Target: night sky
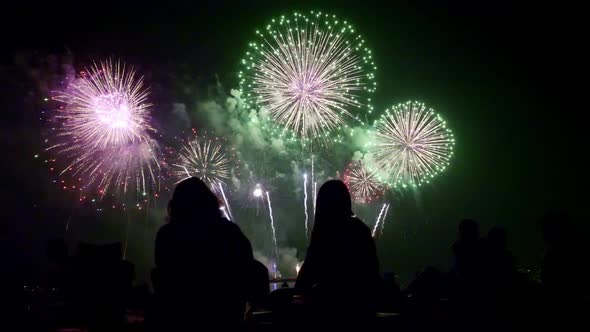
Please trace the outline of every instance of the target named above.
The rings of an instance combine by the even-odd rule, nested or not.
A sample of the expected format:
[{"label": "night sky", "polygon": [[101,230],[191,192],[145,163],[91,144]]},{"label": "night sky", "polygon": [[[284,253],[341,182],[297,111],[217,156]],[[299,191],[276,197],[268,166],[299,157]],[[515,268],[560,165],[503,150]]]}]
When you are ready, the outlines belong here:
[{"label": "night sky", "polygon": [[2,45],[0,76],[2,80],[2,169],[3,178],[2,203],[7,214],[2,220],[0,252],[8,254],[2,267],[20,277],[33,278],[42,274],[44,263],[44,240],[61,235],[68,210],[62,193],[47,182],[46,171],[33,157],[42,148],[38,114],[44,94],[39,82],[30,74],[50,56],[61,57],[70,53],[76,65],[84,65],[97,58],[116,56],[136,65],[150,83],[156,103],[191,102],[182,87],[188,81],[202,88],[220,81],[226,90],[237,87],[239,61],[255,30],[274,16],[296,10],[318,9],[348,19],[362,33],[373,52],[378,68],[375,108],[379,110],[409,99],[418,99],[431,105],[446,118],[456,137],[455,154],[447,171],[423,190],[419,200],[405,197],[386,231],[377,243],[383,269],[396,271],[407,277],[427,263],[446,268],[450,260],[450,245],[454,239],[458,219],[469,217],[480,221],[484,232],[493,224],[508,228],[510,246],[522,267],[536,268],[543,253],[538,223],[542,215],[553,210],[565,210],[572,214],[581,230],[588,233],[588,214],[584,200],[588,147],[587,131],[583,127],[587,111],[582,49],[587,37],[583,38],[579,10],[560,2],[556,4],[515,5],[503,1],[399,2],[395,5],[370,1],[292,1],[245,1],[237,3],[226,1],[166,1],[159,5],[139,1],[39,4],[22,2],[3,4],[3,14],[16,20],[2,19]]}]

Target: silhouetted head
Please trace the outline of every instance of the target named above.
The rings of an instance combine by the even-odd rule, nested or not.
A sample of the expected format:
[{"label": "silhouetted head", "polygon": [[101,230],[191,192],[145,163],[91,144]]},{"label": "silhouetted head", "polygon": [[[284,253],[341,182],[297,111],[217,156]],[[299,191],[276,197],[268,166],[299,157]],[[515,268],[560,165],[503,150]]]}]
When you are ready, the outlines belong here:
[{"label": "silhouetted head", "polygon": [[195,177],[192,177],[180,182],[175,189],[171,200],[168,205],[168,209],[169,217],[171,222],[182,221],[187,221],[196,219],[203,220],[213,220],[221,217],[221,213],[218,199],[203,181]]},{"label": "silhouetted head", "polygon": [[479,228],[477,222],[473,220],[469,219],[465,219],[460,222],[459,227],[459,238],[463,240],[477,240],[479,237]]},{"label": "silhouetted head", "polygon": [[329,180],[323,184],[319,190],[316,201],[316,226],[320,218],[320,223],[326,220],[337,220],[351,217],[353,214],[352,209],[351,196],[345,184],[339,180]]},{"label": "silhouetted head", "polygon": [[507,233],[506,229],[502,228],[503,227],[493,226],[489,231],[487,235],[487,241],[490,246],[496,249],[506,249],[507,245]]}]

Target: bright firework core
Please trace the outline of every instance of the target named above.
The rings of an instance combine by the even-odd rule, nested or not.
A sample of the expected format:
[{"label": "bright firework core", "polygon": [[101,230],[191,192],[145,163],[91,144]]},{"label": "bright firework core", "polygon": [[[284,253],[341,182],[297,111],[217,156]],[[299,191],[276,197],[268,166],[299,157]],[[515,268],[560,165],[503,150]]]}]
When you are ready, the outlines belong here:
[{"label": "bright firework core", "polygon": [[322,98],[323,91],[321,81],[315,80],[310,83],[306,82],[306,77],[294,79],[293,84],[292,94],[293,92],[293,99],[299,102],[306,103],[313,102],[314,99],[318,98]]},{"label": "bright firework core", "polygon": [[263,193],[263,192],[259,185],[258,184],[256,188],[253,192],[253,196],[256,197],[262,197]]},{"label": "bright firework core", "polygon": [[125,97],[119,94],[109,94],[111,95],[106,95],[96,98],[94,109],[100,121],[106,125],[113,129],[127,129],[131,127],[131,121],[132,115]]}]

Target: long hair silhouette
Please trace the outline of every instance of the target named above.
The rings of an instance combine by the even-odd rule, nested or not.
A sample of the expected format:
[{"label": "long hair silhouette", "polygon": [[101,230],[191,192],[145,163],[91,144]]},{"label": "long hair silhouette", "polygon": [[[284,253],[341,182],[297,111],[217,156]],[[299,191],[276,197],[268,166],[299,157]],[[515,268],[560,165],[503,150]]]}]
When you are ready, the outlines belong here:
[{"label": "long hair silhouette", "polygon": [[347,222],[353,216],[352,207],[351,196],[345,184],[339,180],[329,180],[321,186],[317,196],[315,216],[311,242],[320,237],[324,237],[334,229],[338,227],[338,223]]},{"label": "long hair silhouette", "polygon": [[221,219],[221,214],[219,202],[215,195],[202,180],[195,177],[191,177],[180,182],[175,189],[171,200],[168,205],[169,222],[177,222],[195,220],[202,220],[207,221]]}]

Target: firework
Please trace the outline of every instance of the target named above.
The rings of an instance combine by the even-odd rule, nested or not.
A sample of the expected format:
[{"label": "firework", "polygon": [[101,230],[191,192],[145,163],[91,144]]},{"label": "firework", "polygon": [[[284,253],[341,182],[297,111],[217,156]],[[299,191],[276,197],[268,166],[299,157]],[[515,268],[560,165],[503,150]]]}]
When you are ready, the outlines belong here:
[{"label": "firework", "polygon": [[380,229],[379,234],[382,234],[385,226],[385,221],[387,217],[388,212],[390,207],[390,204],[388,203],[385,208],[385,210],[381,219],[381,225]]},{"label": "firework", "polygon": [[308,236],[309,232],[308,225],[309,221],[308,208],[308,202],[307,183],[307,174],[305,173],[303,177],[303,181],[304,189],[303,187],[304,193],[304,199],[303,203],[304,205],[305,221],[305,225],[306,237]]},{"label": "firework", "polygon": [[148,187],[158,184],[159,180],[160,168],[157,157],[159,154],[159,147],[157,141],[151,140],[139,143],[130,144],[120,147],[112,148],[98,151],[88,156],[86,164],[77,160],[78,167],[77,170],[86,175],[87,181],[87,185],[98,184],[99,192],[102,194],[106,193],[111,187],[115,187],[123,192],[127,192],[134,188],[137,190],[142,190],[142,194],[145,195]]},{"label": "firework", "polygon": [[160,168],[157,156],[160,145],[150,137],[154,130],[150,124],[150,105],[147,101],[149,91],[143,86],[143,78],[138,76],[133,68],[129,68],[119,61],[106,61],[94,65],[82,73],[62,90],[55,92],[54,100],[63,103],[50,121],[51,126],[48,151],[56,154],[56,159],[65,164],[60,171],[60,176],[69,177],[78,184],[78,190],[85,192],[95,190],[102,196],[111,191],[115,193],[133,191],[146,195],[147,190],[155,191],[159,186],[159,174]]},{"label": "firework", "polygon": [[233,150],[227,149],[219,138],[208,138],[196,135],[193,129],[193,137],[185,141],[171,164],[172,166],[172,173],[179,182],[186,178],[194,176],[199,178],[205,182],[214,192],[219,192],[218,188],[221,188],[229,182],[236,158]]},{"label": "firework", "polygon": [[317,192],[317,182],[313,182],[313,203],[314,215],[315,217],[316,210]]},{"label": "firework", "polygon": [[351,193],[352,198],[357,202],[364,203],[369,203],[380,198],[383,194],[385,192],[386,186],[379,181],[376,171],[369,170],[362,161],[353,161],[348,166],[344,173],[344,181]]},{"label": "firework", "polygon": [[66,107],[62,109],[58,116],[63,120],[63,135],[68,135],[88,149],[100,149],[110,147],[119,147],[134,143],[145,141],[149,132],[154,130],[150,125],[150,105],[147,101],[149,92],[144,86],[142,77],[138,77],[133,68],[127,68],[121,61],[114,62],[109,60],[94,65],[85,71],[64,90],[57,93],[54,99],[65,103]]},{"label": "firework", "polygon": [[358,114],[363,110],[372,111],[369,95],[377,88],[374,80],[376,68],[373,61],[371,52],[366,46],[364,40],[347,21],[337,19],[335,16],[312,11],[309,15],[297,13],[271,20],[265,29],[256,31],[256,41],[249,44],[250,49],[242,60],[243,70],[238,74],[246,103],[264,110],[270,119],[285,131],[289,131],[302,140],[327,140],[331,132],[346,125],[346,120],[354,119],[363,122]]},{"label": "firework", "polygon": [[316,203],[317,187],[317,182],[315,181],[314,162],[314,157],[312,154],[311,159],[311,182],[313,193],[312,198],[313,204],[313,208],[314,218],[315,216]]},{"label": "firework", "polygon": [[382,225],[384,218],[382,219],[383,214],[386,209],[388,209],[388,205],[390,204],[384,203],[381,208],[375,223],[372,232],[372,236],[375,238],[378,233],[377,233],[380,228]]},{"label": "firework", "polygon": [[253,192],[253,196],[257,198],[258,198],[262,197],[263,193],[262,188],[261,190],[260,184],[257,184],[257,185],[254,191]]},{"label": "firework", "polygon": [[275,259],[279,258],[278,252],[278,248],[276,234],[276,230],[275,228],[272,207],[270,198],[268,190],[267,192],[266,190],[266,194],[269,212],[271,229],[272,231],[273,247],[274,249]]},{"label": "firework", "polygon": [[224,191],[223,186],[221,183],[218,183],[219,190],[221,194],[224,201],[224,214],[225,214],[227,219],[229,220],[233,220],[233,215],[232,215],[230,207]]},{"label": "firework", "polygon": [[391,111],[387,110],[380,120],[376,121],[372,135],[372,142],[369,146],[369,150],[366,158],[373,169],[379,174],[379,178],[397,187],[417,186],[426,183],[438,173],[444,170],[449,163],[453,148],[454,140],[451,130],[447,128],[444,120],[431,109],[421,102],[406,102],[393,107]]},{"label": "firework", "polygon": [[231,220],[231,219],[228,213],[227,212],[227,208],[226,210],[225,206],[221,206],[220,209],[223,213],[225,217],[227,220]]}]

